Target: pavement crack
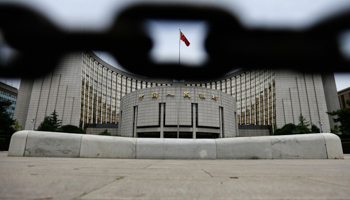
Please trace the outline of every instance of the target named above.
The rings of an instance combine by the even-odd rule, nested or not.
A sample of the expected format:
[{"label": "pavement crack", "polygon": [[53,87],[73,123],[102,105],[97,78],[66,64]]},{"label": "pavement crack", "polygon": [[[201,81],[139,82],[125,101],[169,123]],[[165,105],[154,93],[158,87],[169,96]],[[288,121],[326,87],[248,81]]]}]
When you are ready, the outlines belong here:
[{"label": "pavement crack", "polygon": [[108,185],[113,183],[124,178],[124,176],[118,176],[116,179],[110,182],[103,185],[92,190],[88,192],[84,192],[84,193],[78,196],[78,198],[80,198],[93,192]]},{"label": "pavement crack", "polygon": [[213,177],[211,174],[203,169],[202,168],[203,171],[212,177]]},{"label": "pavement crack", "polygon": [[335,185],[343,187],[348,188],[348,186],[346,186],[334,183],[327,182],[325,181],[317,180],[310,178],[303,177],[299,177],[297,178],[307,179],[305,180],[310,180],[314,181],[328,184],[333,185]]},{"label": "pavement crack", "polygon": [[153,164],[149,165],[143,168],[146,169],[152,165]]}]

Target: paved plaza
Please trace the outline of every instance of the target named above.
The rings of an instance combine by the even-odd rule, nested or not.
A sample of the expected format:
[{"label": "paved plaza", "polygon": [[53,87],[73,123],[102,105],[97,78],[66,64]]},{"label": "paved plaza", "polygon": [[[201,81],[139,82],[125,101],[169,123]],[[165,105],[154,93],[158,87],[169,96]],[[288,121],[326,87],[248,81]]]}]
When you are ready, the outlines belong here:
[{"label": "paved plaza", "polygon": [[350,199],[350,155],[344,155],[344,160],[213,160],[161,160],[131,159],[103,159],[69,158],[25,157],[7,157],[7,152],[0,152],[0,199]]}]

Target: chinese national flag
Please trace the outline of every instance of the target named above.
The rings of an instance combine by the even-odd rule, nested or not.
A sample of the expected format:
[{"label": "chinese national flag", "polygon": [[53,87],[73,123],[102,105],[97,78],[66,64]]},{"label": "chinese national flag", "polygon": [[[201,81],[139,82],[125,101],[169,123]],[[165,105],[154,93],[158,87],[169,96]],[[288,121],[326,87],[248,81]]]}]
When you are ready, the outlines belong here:
[{"label": "chinese national flag", "polygon": [[189,47],[190,43],[181,31],[180,32],[180,40],[184,41],[187,47],[188,45]]}]

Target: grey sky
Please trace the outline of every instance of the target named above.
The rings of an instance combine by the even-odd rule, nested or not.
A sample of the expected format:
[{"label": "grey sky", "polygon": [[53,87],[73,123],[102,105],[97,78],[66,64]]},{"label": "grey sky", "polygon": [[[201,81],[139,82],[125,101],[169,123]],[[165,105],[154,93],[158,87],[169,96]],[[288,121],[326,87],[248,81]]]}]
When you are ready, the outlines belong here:
[{"label": "grey sky", "polygon": [[[156,3],[179,2],[193,4],[203,4],[217,6],[233,12],[246,27],[253,28],[257,27],[262,28],[279,28],[302,29],[307,27],[328,16],[341,11],[341,10],[350,8],[350,0],[252,0],[230,0],[228,1],[151,1]],[[19,3],[27,5],[36,9],[42,13],[64,30],[69,31],[83,30],[92,31],[96,31],[103,30],[109,26],[117,12],[134,3],[146,1],[106,0],[20,0],[12,0],[10,1],[0,0],[0,3]],[[203,50],[203,40],[205,37],[205,24],[201,23],[197,23],[197,25],[190,25],[182,23],[173,25],[162,23],[155,24],[151,22],[149,25],[151,34],[157,38],[157,42],[151,54],[158,62],[166,60],[178,60],[179,36],[179,29],[180,27],[191,44],[188,48],[182,42],[181,47],[181,62],[186,62],[190,64],[199,64],[205,60],[205,53]],[[335,73],[337,91],[350,86],[350,72],[345,74]],[[341,46],[350,56],[350,37],[346,35]],[[114,61],[108,55],[104,57],[102,53],[98,53],[108,62],[119,68],[121,67]]]}]

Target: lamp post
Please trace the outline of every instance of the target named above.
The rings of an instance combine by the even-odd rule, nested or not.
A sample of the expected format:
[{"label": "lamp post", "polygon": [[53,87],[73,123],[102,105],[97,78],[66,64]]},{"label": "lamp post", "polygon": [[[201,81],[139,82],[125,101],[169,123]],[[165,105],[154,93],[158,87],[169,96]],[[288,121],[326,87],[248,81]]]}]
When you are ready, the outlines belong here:
[{"label": "lamp post", "polygon": [[320,132],[321,134],[322,132],[322,125],[321,121],[317,121],[319,122]]},{"label": "lamp post", "polygon": [[32,130],[34,130],[35,120],[35,119],[34,117],[31,121],[32,125]]}]

